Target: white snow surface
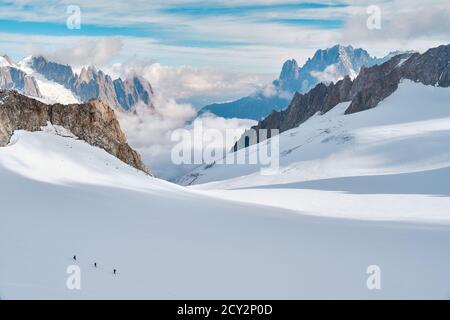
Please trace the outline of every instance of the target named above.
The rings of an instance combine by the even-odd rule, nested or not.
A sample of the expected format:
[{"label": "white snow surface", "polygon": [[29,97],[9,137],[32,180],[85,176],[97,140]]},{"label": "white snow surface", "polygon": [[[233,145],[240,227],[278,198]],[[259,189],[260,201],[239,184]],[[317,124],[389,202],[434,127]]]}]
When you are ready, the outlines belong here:
[{"label": "white snow surface", "polygon": [[[80,140],[59,136],[57,130],[38,132],[16,131],[9,146],[0,149],[0,299],[117,299],[122,298],[217,299],[338,298],[379,299],[384,298],[450,298],[450,226],[445,223],[413,223],[402,221],[368,221],[322,217],[276,206],[220,199],[218,193],[181,187],[149,176],[128,166],[99,148],[95,148]],[[311,202],[342,201],[337,205],[352,211],[354,205],[365,212],[362,198],[360,204],[350,199],[345,205],[339,195],[356,195],[359,187],[362,195],[376,195],[381,182],[381,195],[385,195],[385,181],[394,206],[397,193],[410,195],[410,207],[418,206],[421,200],[411,183],[399,185],[392,181],[383,180],[389,170],[417,174],[435,173],[435,189],[431,189],[430,176],[421,180],[426,194],[437,199],[446,199],[445,175],[448,147],[440,137],[447,132],[444,104],[430,103],[427,108],[413,108],[408,114],[411,126],[402,121],[401,110],[392,111],[398,118],[377,119],[376,110],[347,117],[341,116],[343,106],[334,111],[336,116],[318,116],[312,120],[314,127],[309,133],[319,135],[326,128],[333,129],[330,134],[306,140],[317,141],[326,150],[318,149],[305,155],[291,151],[293,177],[284,172],[276,179],[260,178],[245,169],[249,177],[222,182],[222,186],[238,186],[229,192],[238,192],[247,178],[253,196],[268,186],[271,193],[262,195],[288,201]],[[371,264],[381,267],[381,290],[368,291],[366,270]],[[81,290],[67,290],[67,267],[73,264],[81,267]],[[356,180],[323,184],[312,175],[329,178],[346,168],[341,176]],[[302,187],[285,184],[302,182],[319,183],[304,189],[311,194],[297,195],[288,192]],[[306,139],[300,128],[284,135],[293,134],[290,149]],[[416,104],[415,87],[408,84],[405,88]],[[346,166],[342,161],[346,153],[356,158]],[[350,127],[352,117],[359,117],[362,126]],[[379,183],[361,180],[371,178],[382,179]],[[312,169],[302,176],[302,165]],[[398,141],[393,145],[384,145],[385,140]],[[422,142],[419,150],[414,148],[413,142]],[[440,208],[430,203],[430,213]],[[353,139],[339,139],[344,132]],[[440,89],[426,87],[435,95]],[[385,111],[392,109],[386,100]],[[369,159],[362,165],[357,159]],[[321,197],[328,191],[331,198]],[[328,142],[319,142],[334,135]],[[343,187],[352,188],[344,194]],[[332,190],[320,190],[324,185]]]},{"label": "white snow surface", "polygon": [[[405,81],[395,93],[373,109],[350,115],[343,115],[349,103],[340,104],[324,115],[317,115],[298,127],[280,134],[280,169],[277,175],[261,176],[259,165],[219,165],[193,172],[197,177],[194,188],[218,197],[290,209],[314,215],[372,220],[394,220],[450,224],[450,89],[423,85]],[[238,152],[255,152],[255,146]]]}]

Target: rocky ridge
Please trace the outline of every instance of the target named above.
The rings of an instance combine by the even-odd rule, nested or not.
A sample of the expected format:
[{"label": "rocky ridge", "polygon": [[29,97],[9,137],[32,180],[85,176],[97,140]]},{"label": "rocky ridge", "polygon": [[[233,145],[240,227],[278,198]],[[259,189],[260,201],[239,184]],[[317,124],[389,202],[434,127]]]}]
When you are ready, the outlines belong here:
[{"label": "rocky ridge", "polygon": [[25,96],[13,90],[0,90],[0,147],[5,146],[9,143],[14,131],[16,130],[39,131],[49,123],[53,125],[60,126],[68,130],[74,135],[92,145],[103,149],[109,153],[115,156],[122,161],[146,173],[151,175],[150,171],[141,159],[140,155],[128,145],[125,135],[121,129],[113,109],[101,101],[97,100],[91,100],[86,103],[78,104],[64,105],[60,104],[48,105],[31,98]]}]

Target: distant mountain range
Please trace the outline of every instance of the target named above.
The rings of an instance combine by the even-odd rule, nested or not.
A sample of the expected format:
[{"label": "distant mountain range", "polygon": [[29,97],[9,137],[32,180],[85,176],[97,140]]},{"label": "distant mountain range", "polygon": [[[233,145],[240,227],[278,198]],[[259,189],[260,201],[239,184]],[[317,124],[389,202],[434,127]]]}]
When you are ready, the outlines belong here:
[{"label": "distant mountain range", "polygon": [[[44,56],[29,57],[16,64],[9,56],[0,56],[0,89],[14,89],[25,95],[36,98],[48,103],[83,103],[93,99],[98,99],[114,108],[127,111],[131,110],[138,104],[143,104],[154,109],[152,102],[153,90],[151,84],[142,77],[136,74],[131,75],[125,79],[118,78],[114,80],[108,75],[92,66],[83,67],[79,75],[73,71],[71,66],[57,63],[47,60]],[[64,96],[70,96],[66,100]]]},{"label": "distant mountain range", "polygon": [[408,80],[438,87],[450,87],[450,45],[443,45],[432,49],[422,54],[416,53],[405,53],[397,55],[380,65],[375,65],[371,67],[362,67],[358,76],[352,80],[349,75],[337,82],[328,85],[321,83],[303,95],[297,92],[286,110],[275,111],[259,122],[251,131],[247,131],[235,145],[236,150],[261,141],[257,134],[260,129],[277,129],[281,132],[297,127],[317,113],[323,114],[329,111],[339,104],[345,102],[351,102],[344,114],[350,114],[373,108],[397,90],[402,79]]},{"label": "distant mountain range", "polygon": [[308,59],[304,65],[300,67],[295,59],[289,60],[284,63],[278,79],[272,82],[270,90],[261,90],[249,96],[231,102],[223,103],[217,103],[206,106],[199,111],[199,115],[206,113],[211,113],[224,118],[237,118],[259,120],[268,115],[274,110],[278,111],[286,108],[291,100],[295,92],[304,93],[315,87],[319,83],[323,83],[327,84],[338,81],[348,76],[352,79],[356,77],[363,66],[370,67],[374,65],[383,63],[401,52],[393,52],[382,58],[376,58],[371,56],[366,50],[359,48],[356,49],[351,46],[336,45],[331,48],[323,50],[317,50],[313,57]]}]

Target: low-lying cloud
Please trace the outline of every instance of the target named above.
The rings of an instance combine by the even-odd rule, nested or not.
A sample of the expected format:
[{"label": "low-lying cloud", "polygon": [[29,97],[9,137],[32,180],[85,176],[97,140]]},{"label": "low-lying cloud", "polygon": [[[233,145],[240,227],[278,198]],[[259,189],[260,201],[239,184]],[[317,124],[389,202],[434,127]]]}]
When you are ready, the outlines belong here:
[{"label": "low-lying cloud", "polygon": [[173,98],[182,103],[186,103],[190,104],[197,110],[209,104],[219,102],[224,102],[237,99],[251,94],[264,87],[274,79],[275,75],[271,74],[257,74],[233,72],[229,72],[207,68],[197,68],[190,66],[181,66],[177,67],[167,66],[163,66],[158,63],[129,62],[119,65],[115,65],[111,71],[114,74],[118,76],[124,76],[132,70],[139,69],[141,74],[150,82],[155,90],[165,96]]},{"label": "low-lying cloud", "polygon": [[[169,180],[173,180],[178,177],[189,172],[199,165],[177,165],[172,162],[171,156],[172,148],[176,145],[177,141],[172,141],[171,137],[173,132],[178,129],[184,129],[192,132],[195,121],[201,121],[204,130],[213,129],[223,132],[228,129],[235,130],[239,133],[243,133],[248,128],[255,124],[253,120],[233,119],[226,119],[207,114],[199,118],[195,119],[196,113],[195,109],[189,104],[181,104],[176,102],[173,98],[168,99],[157,93],[154,98],[155,111],[145,106],[137,106],[135,112],[131,113],[119,112],[118,117],[121,125],[127,136],[130,145],[139,151],[146,163],[157,177]],[[232,147],[231,143],[224,148],[228,149]]]}]

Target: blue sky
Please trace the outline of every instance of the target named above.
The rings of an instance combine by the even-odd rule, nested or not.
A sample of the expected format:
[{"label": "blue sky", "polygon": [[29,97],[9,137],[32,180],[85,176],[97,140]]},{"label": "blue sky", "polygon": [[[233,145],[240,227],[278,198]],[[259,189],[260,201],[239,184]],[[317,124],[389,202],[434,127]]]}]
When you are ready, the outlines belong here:
[{"label": "blue sky", "polygon": [[[411,33],[426,31],[426,38],[438,42],[448,36],[446,21],[439,23],[435,15],[446,11],[448,0],[437,0],[428,2],[399,0],[394,1],[384,0],[369,1],[337,0],[302,1],[280,0],[131,0],[124,1],[90,0],[66,0],[58,1],[36,0],[0,1],[0,50],[17,58],[36,52],[63,51],[64,47],[81,52],[85,44],[99,41],[105,37],[120,42],[119,48],[104,63],[122,62],[130,58],[155,61],[171,66],[185,65],[261,73],[276,73],[284,60],[291,58],[303,61],[319,48],[325,48],[339,43],[363,46],[377,56],[392,50],[415,47],[417,43],[425,47],[429,44],[419,36],[412,38]],[[367,31],[365,23],[367,6],[375,4],[383,10],[383,19],[390,23],[390,28],[385,28],[377,33]],[[66,27],[68,5],[78,5],[81,11],[81,30],[71,30]],[[429,23],[419,21],[420,14],[425,15]],[[441,26],[431,27],[431,22]],[[421,14],[431,10],[430,14]],[[400,28],[395,24],[401,22]]]},{"label": "blue sky", "polygon": [[[351,6],[343,1],[234,1],[158,1],[66,1],[22,0],[0,2],[0,31],[8,35],[0,40],[0,47],[5,53],[8,46],[15,52],[8,52],[17,58],[26,54],[30,47],[45,47],[50,50],[57,47],[90,38],[107,37],[116,37],[134,49],[133,53],[122,53],[122,60],[127,54],[157,60],[170,65],[214,66],[221,63],[208,59],[200,60],[200,56],[216,54],[221,56],[223,51],[228,49],[237,52],[278,48],[275,53],[278,65],[281,51],[287,58],[287,52],[293,51],[301,45],[295,38],[295,33],[336,31],[343,28],[349,16],[346,10]],[[72,4],[79,5],[81,12],[81,28],[73,30],[66,28],[67,6]],[[233,63],[226,61],[223,68],[233,67]],[[311,47],[303,42],[302,48]],[[271,66],[267,69],[272,72],[275,68]],[[9,46],[16,39],[14,47]],[[261,58],[255,57],[255,63]],[[150,48],[154,50],[145,52]]]}]

